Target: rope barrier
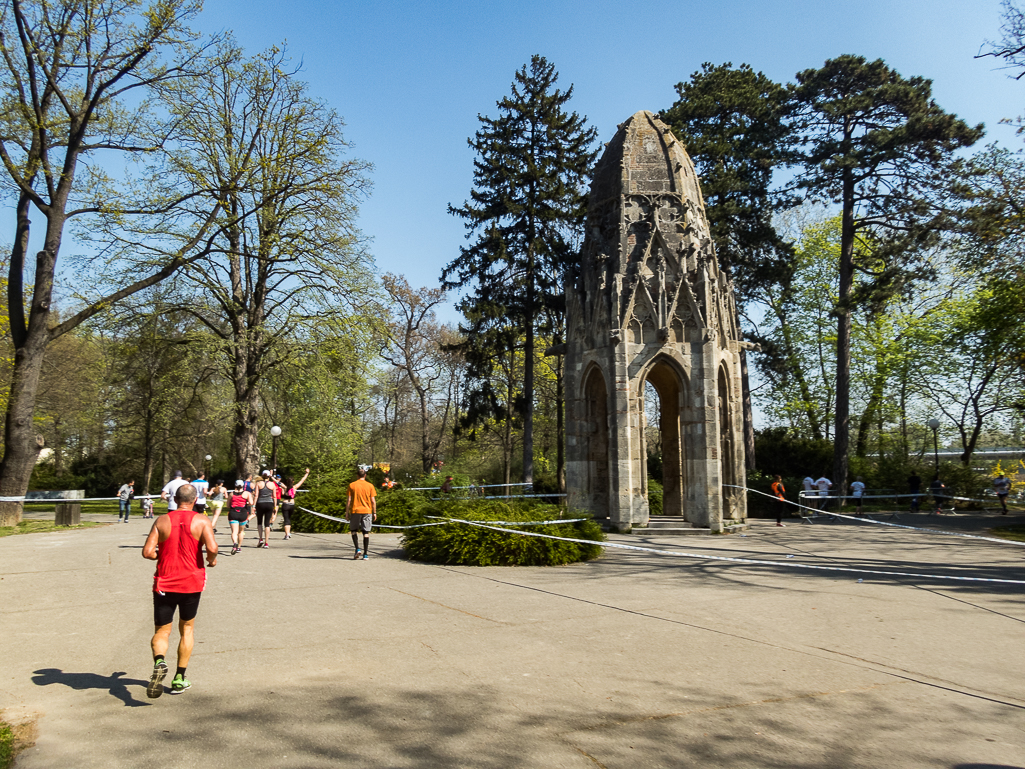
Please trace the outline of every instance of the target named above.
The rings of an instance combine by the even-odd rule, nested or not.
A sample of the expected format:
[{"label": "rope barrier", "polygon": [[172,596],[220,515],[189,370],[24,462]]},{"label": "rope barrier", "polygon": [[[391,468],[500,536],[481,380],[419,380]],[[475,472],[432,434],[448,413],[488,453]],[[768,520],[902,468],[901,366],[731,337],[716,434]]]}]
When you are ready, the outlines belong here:
[{"label": "rope barrier", "polygon": [[949,575],[938,575],[902,572],[895,572],[847,567],[831,567],[808,564],[740,558],[691,553],[683,551],[668,551],[638,546],[573,538],[561,537],[541,533],[502,528],[477,522],[455,519],[450,519],[464,524],[527,536],[637,551],[702,560],[710,560],[733,563],[814,570],[879,575],[890,577],[908,577],[920,579],[946,580],[1025,585],[1025,580],[1014,580],[994,578],[968,577]]},{"label": "rope barrier", "polygon": [[[955,532],[911,526],[840,514],[840,513],[829,512],[825,514],[835,517],[862,523],[868,523],[938,535],[953,536],[981,540],[1001,544],[1025,547],[1025,542],[966,534],[959,532]],[[727,484],[725,486],[759,494],[774,499],[779,499],[771,494],[754,489]],[[802,509],[809,510],[815,513],[820,513],[821,511],[784,499],[787,503]]]},{"label": "rope barrier", "polygon": [[[573,523],[588,520],[587,518],[575,518],[573,519],[563,519],[544,521],[528,521],[524,522],[508,521],[486,521],[481,523],[530,526],[537,525],[548,525],[566,523]],[[447,518],[440,516],[425,516],[440,522],[402,526],[380,524],[374,523],[373,527],[395,529],[409,529],[430,526],[444,525],[451,522],[458,522],[458,519]],[[342,523],[348,523],[345,519],[320,513],[301,506],[296,506],[301,510],[322,518]]]},{"label": "rope barrier", "polygon": [[[930,496],[935,496],[931,489],[917,493],[863,495],[859,499],[881,499],[920,498]],[[798,498],[817,500],[856,500],[860,497],[849,495],[822,495],[816,491],[801,490]],[[994,497],[987,499],[956,496],[940,493],[940,497],[945,500],[954,500],[984,504],[998,502],[998,498]],[[1025,503],[1007,499],[1008,506],[1025,507]]]}]

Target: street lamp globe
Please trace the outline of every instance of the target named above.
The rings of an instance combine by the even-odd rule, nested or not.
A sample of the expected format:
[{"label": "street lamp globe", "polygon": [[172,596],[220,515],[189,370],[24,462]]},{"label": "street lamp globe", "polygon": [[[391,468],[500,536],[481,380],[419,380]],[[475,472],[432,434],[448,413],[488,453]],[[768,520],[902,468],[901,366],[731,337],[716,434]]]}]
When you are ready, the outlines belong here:
[{"label": "street lamp globe", "polygon": [[934,417],[930,419],[927,423],[928,427],[934,431],[938,429],[940,425],[940,421]]},{"label": "street lamp globe", "polygon": [[282,430],[279,426],[275,425],[276,426],[272,426],[270,432],[273,437],[277,437],[281,435]]},{"label": "street lamp globe", "polygon": [[208,462],[212,460],[212,455],[208,454],[205,456],[205,460]]}]

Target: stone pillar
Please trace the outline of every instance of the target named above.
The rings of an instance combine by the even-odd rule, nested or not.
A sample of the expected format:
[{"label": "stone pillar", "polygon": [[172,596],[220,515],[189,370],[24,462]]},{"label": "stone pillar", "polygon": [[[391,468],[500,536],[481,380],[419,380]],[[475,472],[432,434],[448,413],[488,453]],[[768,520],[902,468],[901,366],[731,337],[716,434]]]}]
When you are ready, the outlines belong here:
[{"label": "stone pillar", "polygon": [[80,524],[81,507],[81,503],[57,503],[55,510],[55,524],[59,526],[70,526]]}]

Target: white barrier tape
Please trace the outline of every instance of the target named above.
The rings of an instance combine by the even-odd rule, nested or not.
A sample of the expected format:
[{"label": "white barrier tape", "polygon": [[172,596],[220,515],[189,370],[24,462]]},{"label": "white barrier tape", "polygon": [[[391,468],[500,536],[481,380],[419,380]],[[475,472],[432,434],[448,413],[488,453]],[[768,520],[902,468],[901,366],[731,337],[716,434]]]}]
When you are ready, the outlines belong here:
[{"label": "white barrier tape", "polygon": [[[931,489],[917,493],[863,495],[859,499],[886,499],[935,497]],[[852,495],[822,495],[818,492],[801,490],[798,498],[814,500],[856,500],[860,497]],[[984,504],[1000,502],[996,496],[988,498],[972,498],[940,493],[939,496],[944,500],[955,500]],[[1007,505],[1020,507],[1025,506],[1025,502],[1013,500],[1007,500]]]},{"label": "white barrier tape", "polygon": [[[451,487],[452,489],[497,488],[530,486],[534,485],[531,483],[511,483],[509,484],[497,484],[473,486]],[[440,489],[439,485],[430,487],[412,487],[404,490],[415,491],[419,491],[426,490],[431,491]]]},{"label": "white barrier tape", "polygon": [[[956,532],[904,525],[881,521],[869,518],[851,516],[833,512],[824,512],[786,500],[789,504],[818,513],[857,522],[874,524],[910,530],[937,535],[953,536],[974,539],[1006,545],[1020,546],[1025,547],[1025,542],[967,534]],[[755,493],[774,499],[779,499],[773,495],[754,489],[732,485],[725,485],[731,488],[735,488]]]},{"label": "white barrier tape", "polygon": [[567,497],[567,494],[556,494],[530,494],[508,495],[498,495],[474,497],[462,497],[458,496],[448,497],[437,497],[429,498],[429,501],[467,501],[475,499],[483,499],[487,500],[494,499],[517,499],[540,498],[558,498]]},{"label": "white barrier tape", "polygon": [[[404,526],[399,526],[379,524],[374,523],[373,526],[377,528],[402,529],[421,528],[419,527],[445,525],[444,521],[439,523],[432,523]],[[347,523],[346,519],[320,513],[301,506],[296,506],[301,510],[319,517],[341,523]]]},{"label": "white barrier tape", "polygon": [[[487,521],[481,523],[530,526],[535,525],[547,525],[565,523],[573,523],[588,520],[587,518],[577,518],[575,519],[563,519],[547,521],[532,521],[526,522],[504,521]],[[407,529],[443,525],[452,522],[457,522],[457,519],[446,518],[439,516],[425,516],[440,522],[403,526],[386,525],[373,523],[374,527],[396,529]],[[345,519],[319,513],[298,505],[299,509],[322,518],[342,523],[346,523]]]},{"label": "white barrier tape", "polygon": [[[120,497],[78,498],[29,498],[25,496],[0,496],[0,502],[14,502],[21,501],[29,504],[38,503],[52,503],[56,502],[63,503],[110,501],[118,501]],[[136,496],[131,501],[146,499],[161,499],[160,495]]]},{"label": "white barrier tape", "polygon": [[[493,525],[513,525],[524,526],[553,525],[567,523],[573,523],[593,519],[585,518],[577,518],[573,519],[561,519],[541,521],[529,521],[525,522],[507,521],[479,521],[478,523]],[[455,519],[438,516],[424,516],[431,519],[442,520],[450,522],[462,522],[461,519]]]},{"label": "white barrier tape", "polygon": [[947,580],[1025,585],[1025,580],[1017,580],[896,572],[845,567],[823,566],[807,564],[739,558],[690,553],[682,551],[668,551],[616,543],[561,537],[534,532],[506,529],[465,520],[451,519],[466,524],[520,535],[609,547],[703,560],[713,560],[723,562],[825,571],[845,572],[849,573],[881,575],[889,577],[908,577],[920,579]]}]

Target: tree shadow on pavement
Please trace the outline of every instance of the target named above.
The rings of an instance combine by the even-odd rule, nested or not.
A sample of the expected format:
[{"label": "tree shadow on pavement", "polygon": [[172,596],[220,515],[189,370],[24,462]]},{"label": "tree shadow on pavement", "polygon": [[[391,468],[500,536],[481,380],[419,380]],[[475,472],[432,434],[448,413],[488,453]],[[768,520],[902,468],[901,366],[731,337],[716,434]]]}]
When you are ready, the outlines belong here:
[{"label": "tree shadow on pavement", "polygon": [[123,671],[115,672],[108,676],[91,673],[67,673],[59,669],[51,668],[45,668],[34,671],[32,682],[39,686],[45,686],[53,684],[62,684],[76,690],[100,689],[106,690],[113,696],[123,702],[126,707],[140,707],[149,706],[148,702],[135,700],[128,688],[129,684],[145,689],[149,682],[141,680],[121,678],[127,674]]}]

